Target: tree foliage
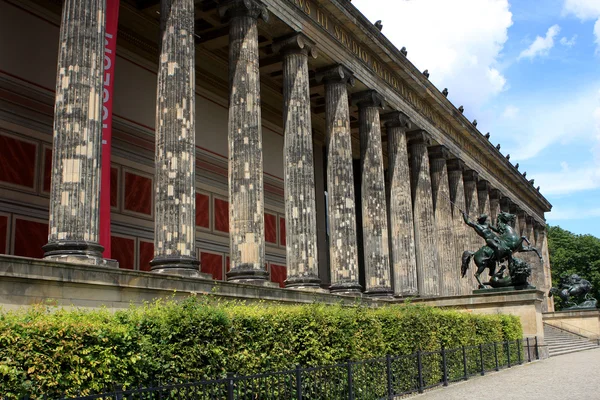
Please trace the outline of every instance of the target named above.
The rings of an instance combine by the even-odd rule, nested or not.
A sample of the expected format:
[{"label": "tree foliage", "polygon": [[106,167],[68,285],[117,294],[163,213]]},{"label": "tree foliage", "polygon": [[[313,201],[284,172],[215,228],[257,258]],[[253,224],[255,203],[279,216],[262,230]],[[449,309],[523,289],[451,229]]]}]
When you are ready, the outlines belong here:
[{"label": "tree foliage", "polygon": [[[583,278],[588,280],[594,287],[592,294],[595,298],[600,300],[600,239],[591,235],[578,235],[563,229],[558,226],[552,226],[548,228],[548,247],[550,255],[550,260],[553,286],[557,287],[560,277],[576,273]],[[554,299],[557,309],[560,309],[562,305],[559,297]]]}]

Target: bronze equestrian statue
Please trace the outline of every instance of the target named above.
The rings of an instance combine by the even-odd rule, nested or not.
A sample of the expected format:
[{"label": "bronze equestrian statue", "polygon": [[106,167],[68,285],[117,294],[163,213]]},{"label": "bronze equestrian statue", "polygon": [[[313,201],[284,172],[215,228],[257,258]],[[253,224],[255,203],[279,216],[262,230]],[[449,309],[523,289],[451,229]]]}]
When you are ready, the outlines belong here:
[{"label": "bronze equestrian statue", "polygon": [[[485,288],[479,277],[484,270],[489,269],[490,280],[487,284],[493,287],[518,286],[528,286],[527,279],[531,272],[531,267],[523,260],[512,256],[517,252],[535,252],[542,261],[542,256],[538,249],[530,245],[528,239],[524,236],[519,236],[510,224],[515,220],[515,215],[504,212],[499,213],[496,227],[489,224],[487,215],[483,214],[474,222],[463,212],[463,218],[466,224],[475,230],[477,234],[485,240],[486,244],[475,252],[467,251],[463,252],[461,270],[462,278],[466,275],[471,259],[475,261],[477,268],[475,276],[479,284],[479,288]],[[503,266],[496,274],[497,263],[507,262],[507,266]],[[504,278],[503,273],[508,265],[510,275]]]},{"label": "bronze equestrian statue", "polygon": [[[590,293],[593,288],[590,282],[576,274],[569,276],[561,276],[558,288],[554,287],[551,288],[548,296],[558,295],[561,299],[563,303],[563,310],[596,308],[598,302]],[[574,297],[578,301],[576,302],[570,301]]]}]

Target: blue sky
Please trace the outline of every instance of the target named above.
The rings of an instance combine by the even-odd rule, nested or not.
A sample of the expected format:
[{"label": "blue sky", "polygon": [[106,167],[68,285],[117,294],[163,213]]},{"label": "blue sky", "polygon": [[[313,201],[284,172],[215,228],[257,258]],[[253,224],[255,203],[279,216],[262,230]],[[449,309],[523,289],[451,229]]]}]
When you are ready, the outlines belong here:
[{"label": "blue sky", "polygon": [[478,128],[483,132],[491,132],[491,142],[501,144],[501,152],[511,154],[511,162],[520,164],[520,171],[527,171],[527,178],[535,180],[535,184],[553,205],[553,211],[546,214],[547,222],[580,234],[590,233],[600,238],[600,0],[352,0],[354,4],[372,21],[382,20],[384,34],[398,47],[407,46],[409,59],[421,70],[429,69],[431,79],[439,89],[448,87],[450,100],[456,105],[464,105],[467,118],[478,120]]}]

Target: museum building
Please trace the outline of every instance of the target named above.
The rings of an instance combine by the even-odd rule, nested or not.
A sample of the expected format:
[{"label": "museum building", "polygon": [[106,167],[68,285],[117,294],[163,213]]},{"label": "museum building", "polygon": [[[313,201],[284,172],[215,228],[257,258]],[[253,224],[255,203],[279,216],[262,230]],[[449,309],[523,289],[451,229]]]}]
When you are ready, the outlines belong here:
[{"label": "museum building", "polygon": [[[463,221],[463,210],[473,219],[486,213],[493,222],[501,210],[517,215],[515,229],[543,252],[543,261],[527,254],[523,256],[533,267],[531,283],[546,293],[551,285],[545,218],[551,207],[531,178],[493,143],[493,135],[481,131],[448,98],[448,89],[439,90],[410,61],[410,49],[398,49],[385,36],[385,28],[371,24],[348,0],[120,0],[4,0],[0,0],[0,254],[0,275],[7,279],[18,256],[31,258],[30,265],[56,268],[59,263],[87,265],[92,276],[102,267],[140,280],[152,273],[167,280],[172,276],[314,291],[382,297],[442,297],[470,295],[476,286],[472,271],[462,280],[459,267],[464,250],[475,251],[485,243]],[[109,33],[109,14],[119,26]],[[544,311],[552,310],[551,302],[543,302]],[[113,270],[149,271],[144,274]]]}]

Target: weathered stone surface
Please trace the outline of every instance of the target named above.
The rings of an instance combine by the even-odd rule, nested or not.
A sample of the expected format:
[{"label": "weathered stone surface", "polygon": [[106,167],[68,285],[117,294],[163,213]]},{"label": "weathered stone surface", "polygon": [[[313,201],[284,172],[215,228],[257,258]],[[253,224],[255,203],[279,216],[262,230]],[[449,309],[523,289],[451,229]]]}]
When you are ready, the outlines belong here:
[{"label": "weathered stone surface", "polygon": [[500,200],[500,210],[503,212],[510,212],[511,204],[512,203],[509,197],[503,196],[502,196]]},{"label": "weathered stone surface", "polygon": [[[490,189],[490,185],[488,181],[484,180],[480,180],[477,182],[477,186],[478,210],[480,214],[484,214],[488,216],[488,223],[493,225],[495,222],[491,217],[491,212],[489,196]],[[487,268],[480,276],[481,282],[486,282],[490,280],[489,274]],[[483,240],[479,242],[483,244]],[[473,250],[477,250],[475,247]]]},{"label": "weathered stone surface", "polygon": [[230,250],[231,268],[227,275],[229,280],[266,280],[268,276],[265,265],[263,159],[258,37],[258,17],[267,18],[267,10],[259,0],[233,0],[223,2],[220,11],[222,16],[230,18],[229,45],[229,72],[230,88],[229,111],[229,178]]},{"label": "weathered stone surface", "polygon": [[328,210],[330,237],[330,248],[331,292],[360,292],[361,288],[358,271],[357,236],[353,178],[351,136],[347,86],[355,83],[352,73],[344,67],[338,66],[317,72],[317,82],[325,82],[326,102],[327,175]]},{"label": "weathered stone surface", "polygon": [[[466,212],[471,219],[476,219],[479,215],[479,206],[477,192],[478,173],[474,170],[466,169],[463,173]],[[477,251],[481,246],[485,244],[484,240],[478,236],[474,230],[469,229],[468,236],[469,234],[469,251]],[[471,276],[472,282],[472,288],[477,288],[477,283],[474,277],[474,265],[472,264],[464,279],[468,279],[467,277]],[[481,282],[485,282],[483,278]]]},{"label": "weathered stone surface", "polygon": [[315,177],[313,153],[308,60],[309,55],[316,57],[314,44],[300,34],[273,44],[274,51],[283,53],[284,125],[284,153],[286,236],[286,254],[287,274],[286,287],[320,287],[317,248],[315,189]]},{"label": "weathered stone surface", "polygon": [[512,224],[512,226],[516,231],[519,235],[521,231],[518,218],[518,214],[521,210],[519,206],[515,203],[511,201],[509,205],[509,212],[514,215],[515,215],[515,218]]},{"label": "weathered stone surface", "polygon": [[173,273],[196,277],[198,273],[198,263],[195,250],[195,60],[194,31],[194,0],[162,0],[167,4],[161,17],[164,25],[157,82],[155,193],[155,232],[154,257],[151,262],[152,271],[162,273]]},{"label": "weathered stone surface", "polygon": [[[552,286],[551,274],[547,236],[547,227],[541,224],[536,222],[534,226],[535,234],[535,245],[541,252],[543,259],[543,277],[544,285],[537,288],[548,293],[548,292]],[[553,298],[546,297],[546,301],[542,302],[542,312],[551,312],[555,311]]]},{"label": "weathered stone surface", "polygon": [[414,225],[411,192],[409,162],[408,158],[406,132],[411,127],[409,119],[405,114],[397,111],[383,115],[382,119],[387,129],[388,145],[389,202],[389,214],[391,241],[391,259],[393,268],[394,290],[394,296],[413,296],[418,294],[417,270],[414,235]]},{"label": "weathered stone surface", "polygon": [[99,243],[99,200],[101,155],[104,40],[104,28],[105,0],[66,0],[63,6],[58,61],[54,118],[52,164],[52,181],[50,197],[49,228],[48,244],[44,248],[46,258],[60,260],[85,262],[91,264],[103,264],[102,256],[103,248]]},{"label": "weathered stone surface", "polygon": [[416,250],[417,272],[420,296],[434,296],[439,295],[440,281],[438,266],[438,257],[434,214],[429,159],[427,149],[431,142],[429,136],[425,131],[420,130],[408,133],[408,145],[410,156],[411,185],[412,191],[414,225]]},{"label": "weathered stone surface", "polygon": [[462,282],[458,279],[457,274],[456,261],[458,258],[455,247],[454,226],[452,214],[452,207],[450,203],[450,194],[448,173],[446,161],[449,155],[447,148],[443,146],[434,146],[429,148],[429,156],[430,160],[432,193],[436,228],[436,239],[438,255],[438,261],[440,277],[440,295],[444,296],[453,295],[458,295],[461,293],[460,286]]},{"label": "weathered stone surface", "polygon": [[362,222],[366,294],[376,296],[384,296],[393,294],[391,285],[389,251],[388,224],[386,205],[386,198],[381,135],[380,109],[384,107],[383,98],[373,90],[354,94],[351,101],[359,107],[359,113],[361,156],[361,189]]},{"label": "weathered stone surface", "polygon": [[470,230],[463,220],[462,211],[466,210],[464,186],[463,174],[464,164],[461,160],[454,158],[448,160],[447,164],[449,183],[449,190],[452,209],[453,227],[455,242],[455,250],[456,258],[453,264],[456,276],[460,281],[460,293],[464,295],[471,294],[473,289],[473,281],[469,273],[466,278],[461,278],[461,258],[464,251],[470,250]]},{"label": "weathered stone surface", "polygon": [[501,192],[497,189],[491,189],[489,194],[490,210],[490,219],[494,226],[497,224],[497,217],[500,212],[500,200],[502,196]]}]

